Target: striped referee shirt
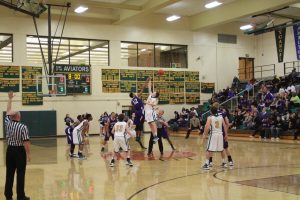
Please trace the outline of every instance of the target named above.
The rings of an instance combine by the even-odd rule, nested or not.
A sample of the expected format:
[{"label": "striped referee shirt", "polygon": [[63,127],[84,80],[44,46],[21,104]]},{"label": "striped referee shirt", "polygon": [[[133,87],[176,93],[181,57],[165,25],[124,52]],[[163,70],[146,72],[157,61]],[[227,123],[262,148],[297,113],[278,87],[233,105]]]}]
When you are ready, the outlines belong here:
[{"label": "striped referee shirt", "polygon": [[6,134],[7,144],[10,146],[23,146],[23,141],[29,141],[28,129],[27,126],[19,122],[11,120],[10,116],[7,115],[5,118],[5,124]]}]

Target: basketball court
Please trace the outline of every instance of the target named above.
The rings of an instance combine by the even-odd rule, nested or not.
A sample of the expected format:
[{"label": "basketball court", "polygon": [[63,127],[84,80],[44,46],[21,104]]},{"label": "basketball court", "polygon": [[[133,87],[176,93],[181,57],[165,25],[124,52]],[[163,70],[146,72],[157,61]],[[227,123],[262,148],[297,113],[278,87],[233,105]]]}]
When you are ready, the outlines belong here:
[{"label": "basketball court", "polygon": [[[300,72],[300,0],[267,0],[261,1],[239,0],[80,0],[73,1],[55,0],[0,0],[0,112],[0,162],[0,199],[4,199],[7,143],[4,119],[6,114],[7,92],[14,91],[13,109],[21,112],[21,122],[28,126],[31,145],[31,161],[27,163],[25,187],[26,195],[35,200],[237,200],[269,199],[282,200],[300,200],[300,141],[291,139],[293,135],[282,135],[281,140],[264,140],[248,137],[252,130],[230,131],[229,148],[235,166],[222,167],[219,153],[213,153],[213,166],[208,170],[203,170],[207,140],[194,131],[188,139],[184,137],[189,124],[182,125],[179,133],[169,126],[170,138],[177,149],[173,151],[166,139],[162,138],[164,150],[162,155],[157,144],[153,144],[153,155],[141,148],[134,138],[130,139],[132,167],[125,163],[126,157],[123,151],[118,155],[114,166],[110,166],[114,148],[113,140],[109,140],[107,146],[102,144],[104,138],[99,129],[107,131],[105,137],[110,136],[107,129],[102,129],[102,118],[106,112],[110,121],[112,113],[125,114],[128,118],[137,113],[128,93],[140,94],[141,104],[147,104],[147,98],[154,98],[149,90],[159,92],[159,108],[163,109],[166,122],[174,118],[175,111],[183,114],[177,118],[178,125],[187,108],[208,117],[212,95],[232,85],[233,78],[237,78],[245,85],[254,79],[253,89],[248,98],[254,100],[257,94],[259,84],[276,76],[286,76],[294,70]],[[65,128],[82,125],[89,143],[84,144],[83,152],[79,152],[77,143],[72,153],[66,138]],[[233,112],[238,105],[239,91],[233,96],[218,102]],[[145,121],[140,141],[148,148],[151,130]],[[87,122],[80,118],[92,114],[93,120]],[[12,196],[16,199],[16,177]],[[66,121],[68,114],[73,120]]]},{"label": "basketball court", "polygon": [[[125,165],[124,160],[118,161],[114,168],[109,167],[110,152],[99,153],[99,137],[93,136],[90,140],[90,146],[87,160],[79,161],[75,159],[70,159],[68,155],[68,147],[65,142],[65,138],[37,139],[32,139],[32,155],[33,159],[27,168],[26,181],[27,179],[26,190],[32,199],[116,199],[120,200],[139,199],[146,199],[150,200],[161,199],[210,199],[214,200],[221,199],[295,199],[299,199],[299,173],[300,161],[298,157],[299,142],[288,141],[272,142],[261,142],[257,140],[232,138],[230,144],[235,163],[234,167],[224,169],[220,167],[220,156],[215,154],[212,171],[203,171],[201,167],[204,161],[204,148],[199,146],[200,138],[193,136],[187,140],[182,137],[171,137],[178,150],[173,152],[166,142],[164,142],[166,150],[162,158],[161,158],[156,144],[154,151],[154,158],[148,158],[147,151],[141,151],[136,142],[132,141],[133,147],[132,159],[135,166],[129,167]],[[5,178],[5,166],[2,158],[0,168],[1,176]],[[1,140],[1,155],[5,156],[5,146]],[[0,188],[2,194],[4,186],[1,181]],[[150,135],[145,135],[145,143]]]}]

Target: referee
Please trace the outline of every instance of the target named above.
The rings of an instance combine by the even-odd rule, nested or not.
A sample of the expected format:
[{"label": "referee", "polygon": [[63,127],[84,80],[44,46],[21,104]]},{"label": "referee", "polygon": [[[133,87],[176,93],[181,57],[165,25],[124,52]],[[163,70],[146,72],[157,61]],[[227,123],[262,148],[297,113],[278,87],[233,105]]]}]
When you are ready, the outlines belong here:
[{"label": "referee", "polygon": [[25,187],[25,174],[27,161],[30,161],[30,145],[27,126],[21,123],[20,122],[21,116],[19,112],[12,111],[12,100],[14,96],[13,92],[9,92],[8,95],[9,101],[8,99],[7,110],[5,120],[6,137],[8,145],[6,155],[6,174],[5,193],[6,200],[12,200],[13,192],[13,186],[15,171],[17,172],[17,200],[30,200],[30,198],[25,196],[24,185]]}]

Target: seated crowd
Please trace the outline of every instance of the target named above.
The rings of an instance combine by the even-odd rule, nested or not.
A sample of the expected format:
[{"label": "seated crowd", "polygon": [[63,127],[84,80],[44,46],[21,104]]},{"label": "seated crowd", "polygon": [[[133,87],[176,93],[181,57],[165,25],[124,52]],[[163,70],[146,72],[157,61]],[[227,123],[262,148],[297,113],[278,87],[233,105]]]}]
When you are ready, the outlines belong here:
[{"label": "seated crowd", "polygon": [[249,129],[254,130],[252,137],[254,137],[258,132],[263,139],[271,138],[271,140],[279,140],[281,134],[285,131],[291,131],[294,135],[294,139],[296,139],[300,132],[300,107],[299,90],[295,89],[299,87],[300,83],[296,76],[291,77],[289,74],[289,76],[280,78],[274,77],[274,79],[260,84],[260,90],[254,99],[250,100],[246,91],[242,97],[238,97],[238,106],[232,114],[231,120],[232,120],[232,129]]}]

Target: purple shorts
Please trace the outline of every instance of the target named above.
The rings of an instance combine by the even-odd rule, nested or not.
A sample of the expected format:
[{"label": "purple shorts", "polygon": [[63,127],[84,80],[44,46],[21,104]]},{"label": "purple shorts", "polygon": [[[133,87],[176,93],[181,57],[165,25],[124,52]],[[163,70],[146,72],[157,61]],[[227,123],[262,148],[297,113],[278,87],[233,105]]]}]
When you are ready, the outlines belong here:
[{"label": "purple shorts", "polygon": [[162,129],[162,137],[165,139],[169,138],[168,134],[167,129],[168,128],[164,127]]}]

